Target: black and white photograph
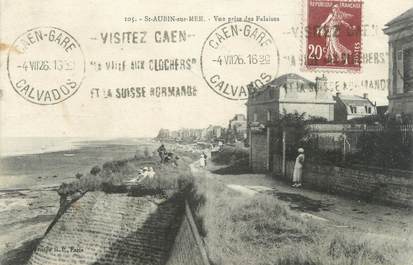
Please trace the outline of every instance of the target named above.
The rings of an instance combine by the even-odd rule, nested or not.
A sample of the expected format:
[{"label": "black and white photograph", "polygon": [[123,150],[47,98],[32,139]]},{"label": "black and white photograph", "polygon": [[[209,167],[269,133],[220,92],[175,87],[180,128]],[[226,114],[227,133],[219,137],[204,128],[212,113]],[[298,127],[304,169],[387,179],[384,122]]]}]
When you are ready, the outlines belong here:
[{"label": "black and white photograph", "polygon": [[0,265],[413,265],[413,2],[409,0],[262,0],[158,1],[0,0]]}]

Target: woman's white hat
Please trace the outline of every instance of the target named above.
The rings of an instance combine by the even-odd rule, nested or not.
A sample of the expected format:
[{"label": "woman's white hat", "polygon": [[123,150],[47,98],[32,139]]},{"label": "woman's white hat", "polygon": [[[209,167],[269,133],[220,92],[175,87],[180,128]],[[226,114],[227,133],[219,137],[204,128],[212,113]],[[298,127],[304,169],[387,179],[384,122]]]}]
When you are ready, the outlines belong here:
[{"label": "woman's white hat", "polygon": [[300,153],[304,153],[304,149],[303,148],[299,148],[298,151]]}]

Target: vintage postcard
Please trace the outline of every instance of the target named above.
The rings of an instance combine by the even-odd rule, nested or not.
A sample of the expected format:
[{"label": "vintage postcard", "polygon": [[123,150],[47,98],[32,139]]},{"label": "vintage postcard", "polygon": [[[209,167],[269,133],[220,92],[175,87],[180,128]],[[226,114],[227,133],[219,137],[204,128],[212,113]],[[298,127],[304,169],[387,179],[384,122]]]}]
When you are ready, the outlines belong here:
[{"label": "vintage postcard", "polygon": [[199,265],[409,265],[413,264],[413,4],[411,0],[262,0],[158,1],[0,0],[0,265],[116,265],[138,264]]}]

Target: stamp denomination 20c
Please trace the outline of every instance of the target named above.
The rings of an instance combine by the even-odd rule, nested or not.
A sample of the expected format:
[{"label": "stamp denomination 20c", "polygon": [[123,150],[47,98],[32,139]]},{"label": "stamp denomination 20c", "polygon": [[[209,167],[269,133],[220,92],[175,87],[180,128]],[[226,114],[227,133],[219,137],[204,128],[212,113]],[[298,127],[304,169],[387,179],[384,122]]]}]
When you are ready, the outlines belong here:
[{"label": "stamp denomination 20c", "polygon": [[361,32],[362,1],[336,0],[308,0],[307,5],[307,26],[308,30],[306,44],[306,64],[307,68],[312,69],[322,68],[323,69],[336,69],[356,71],[360,70],[361,64],[361,45],[362,47]]}]

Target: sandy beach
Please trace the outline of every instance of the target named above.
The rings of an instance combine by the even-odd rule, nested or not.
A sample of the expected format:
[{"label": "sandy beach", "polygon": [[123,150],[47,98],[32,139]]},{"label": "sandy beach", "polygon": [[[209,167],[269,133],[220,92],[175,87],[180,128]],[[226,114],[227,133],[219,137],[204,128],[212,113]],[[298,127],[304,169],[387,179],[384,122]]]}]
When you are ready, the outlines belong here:
[{"label": "sandy beach", "polygon": [[59,209],[59,197],[56,191],[61,183],[74,181],[76,173],[87,174],[94,165],[102,166],[104,162],[123,159],[141,155],[146,147],[152,150],[155,143],[147,139],[131,139],[121,139],[101,141],[90,140],[77,143],[76,148],[66,142],[66,146],[71,149],[66,150],[10,156],[0,158],[0,258],[1,264],[24,264],[33,247],[43,235]]}]

